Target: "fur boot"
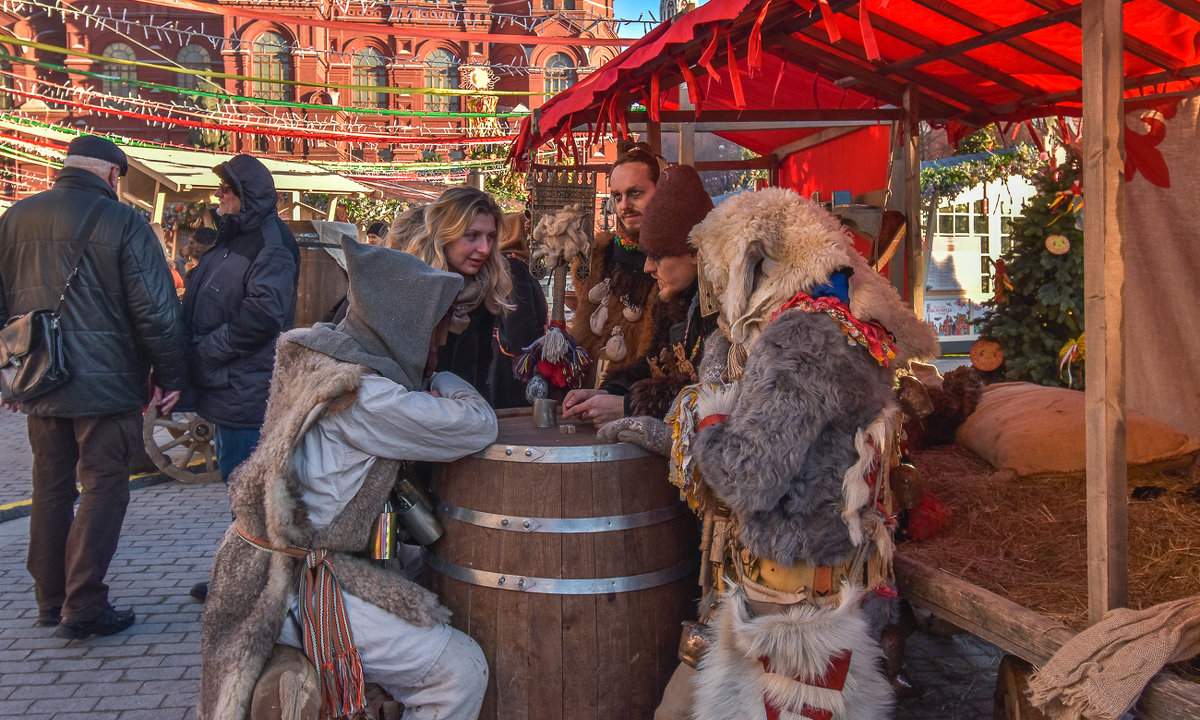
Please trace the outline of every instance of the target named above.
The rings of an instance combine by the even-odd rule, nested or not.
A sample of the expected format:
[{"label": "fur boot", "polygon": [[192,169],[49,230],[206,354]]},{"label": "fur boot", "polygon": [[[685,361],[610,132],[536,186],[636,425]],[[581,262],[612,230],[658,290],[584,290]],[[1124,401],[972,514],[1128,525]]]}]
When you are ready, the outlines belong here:
[{"label": "fur boot", "polygon": [[768,702],[781,720],[802,720],[825,717],[835,720],[882,720],[891,716],[894,704],[891,686],[881,669],[883,653],[878,643],[872,638],[860,607],[863,591],[843,585],[841,605],[826,609],[804,604],[793,605],[778,614],[751,616],[743,591],[736,588],[726,594],[712,623],[717,637],[701,661],[695,680],[694,716],[696,720],[768,720]]}]

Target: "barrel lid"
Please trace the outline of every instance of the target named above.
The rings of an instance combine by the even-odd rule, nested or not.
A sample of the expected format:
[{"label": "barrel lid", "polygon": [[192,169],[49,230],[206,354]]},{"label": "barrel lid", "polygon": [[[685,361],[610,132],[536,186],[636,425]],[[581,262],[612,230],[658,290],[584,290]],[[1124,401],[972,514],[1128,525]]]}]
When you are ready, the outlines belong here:
[{"label": "barrel lid", "polygon": [[629,443],[606,443],[597,438],[595,428],[590,424],[577,424],[573,433],[563,432],[561,427],[539,428],[533,425],[532,412],[528,407],[517,410],[499,411],[498,416],[499,430],[496,442],[471,456],[480,459],[517,462],[560,463],[609,462],[653,456],[650,451]]}]

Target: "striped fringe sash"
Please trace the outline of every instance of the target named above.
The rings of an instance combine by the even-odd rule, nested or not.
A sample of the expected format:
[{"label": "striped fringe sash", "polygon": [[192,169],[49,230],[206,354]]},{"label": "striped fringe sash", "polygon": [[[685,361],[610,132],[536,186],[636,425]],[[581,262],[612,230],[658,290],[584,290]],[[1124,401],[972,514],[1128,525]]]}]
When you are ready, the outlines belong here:
[{"label": "striped fringe sash", "polygon": [[340,586],[334,574],[332,563],[325,548],[309,549],[293,546],[278,548],[238,528],[238,534],[249,544],[263,551],[280,553],[306,561],[299,580],[298,594],[301,600],[299,621],[301,625],[305,652],[317,670],[323,718],[340,718],[351,714],[364,707],[364,680],[360,658],[353,639]]}]

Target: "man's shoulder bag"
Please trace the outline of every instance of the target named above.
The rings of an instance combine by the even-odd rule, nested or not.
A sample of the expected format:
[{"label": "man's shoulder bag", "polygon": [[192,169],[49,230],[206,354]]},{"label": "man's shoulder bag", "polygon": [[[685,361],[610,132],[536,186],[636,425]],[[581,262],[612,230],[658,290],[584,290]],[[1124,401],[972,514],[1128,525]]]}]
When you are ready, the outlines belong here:
[{"label": "man's shoulder bag", "polygon": [[103,211],[104,204],[102,200],[96,204],[85,220],[79,233],[71,270],[65,282],[55,310],[35,310],[10,318],[0,330],[0,400],[6,403],[26,403],[64,385],[70,377],[65,358],[59,313],[71,282],[74,278],[98,217]]}]

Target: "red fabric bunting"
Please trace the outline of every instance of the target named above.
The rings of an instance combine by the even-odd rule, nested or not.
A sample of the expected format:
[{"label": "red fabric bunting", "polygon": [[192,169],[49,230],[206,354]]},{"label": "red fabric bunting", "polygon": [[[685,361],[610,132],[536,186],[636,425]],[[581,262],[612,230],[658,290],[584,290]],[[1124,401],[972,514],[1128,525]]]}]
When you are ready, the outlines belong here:
[{"label": "red fabric bunting", "polygon": [[744,109],[746,105],[745,97],[740,76],[740,71],[738,67],[735,53],[735,49],[732,42],[732,38],[727,36],[727,60],[732,92],[734,97],[735,105],[738,109]]},{"label": "red fabric bunting", "polygon": [[880,54],[874,31],[870,21],[870,17],[866,2],[864,0],[859,2],[859,24],[863,42],[863,46],[867,59],[872,61],[880,59]]},{"label": "red fabric bunting", "polygon": [[842,37],[836,21],[836,17],[830,5],[828,0],[817,0],[822,14],[829,41],[833,43],[840,41]]},{"label": "red fabric bunting", "polygon": [[762,27],[770,5],[769,1],[763,5],[751,30],[748,42],[747,68],[749,73],[752,77],[760,72],[762,68]]},{"label": "red fabric bunting", "polygon": [[705,68],[709,77],[720,83],[720,75],[714,67],[712,61],[717,49],[718,41],[720,34],[718,25],[712,25],[712,36],[711,40],[698,61],[698,65]]}]

